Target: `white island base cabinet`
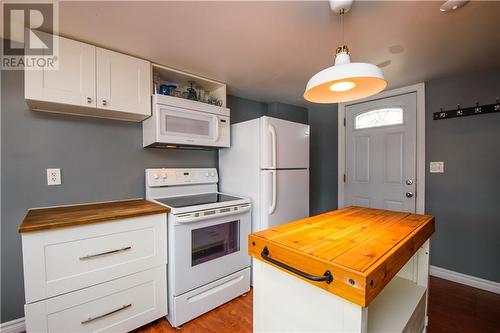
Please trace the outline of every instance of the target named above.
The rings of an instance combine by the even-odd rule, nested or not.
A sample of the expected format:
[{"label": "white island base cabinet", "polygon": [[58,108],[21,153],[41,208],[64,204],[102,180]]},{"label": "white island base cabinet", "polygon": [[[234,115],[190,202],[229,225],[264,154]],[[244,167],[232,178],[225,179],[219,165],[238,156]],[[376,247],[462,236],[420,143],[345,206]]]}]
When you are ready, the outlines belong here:
[{"label": "white island base cabinet", "polygon": [[126,332],[164,316],[167,312],[166,305],[166,291],[165,287],[166,275],[165,266],[155,268],[80,290],[41,301],[25,305],[26,323],[27,332],[73,333],[82,332]]},{"label": "white island base cabinet", "polygon": [[321,332],[394,333],[398,332],[419,333],[425,330],[426,322],[429,241],[427,241],[367,307],[363,307],[315,286],[259,260],[253,260],[253,275],[254,301],[253,306],[254,332]]}]

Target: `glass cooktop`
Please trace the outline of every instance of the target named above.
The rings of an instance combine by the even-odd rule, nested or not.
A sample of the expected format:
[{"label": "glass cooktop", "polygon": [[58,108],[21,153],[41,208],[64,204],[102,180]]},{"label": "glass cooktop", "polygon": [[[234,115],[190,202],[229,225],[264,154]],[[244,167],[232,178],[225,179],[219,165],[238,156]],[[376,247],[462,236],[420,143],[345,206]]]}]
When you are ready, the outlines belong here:
[{"label": "glass cooktop", "polygon": [[237,200],[241,198],[219,193],[208,193],[206,194],[192,195],[175,197],[167,198],[160,198],[155,200],[173,208],[179,208],[193,206],[215,203],[226,202]]}]

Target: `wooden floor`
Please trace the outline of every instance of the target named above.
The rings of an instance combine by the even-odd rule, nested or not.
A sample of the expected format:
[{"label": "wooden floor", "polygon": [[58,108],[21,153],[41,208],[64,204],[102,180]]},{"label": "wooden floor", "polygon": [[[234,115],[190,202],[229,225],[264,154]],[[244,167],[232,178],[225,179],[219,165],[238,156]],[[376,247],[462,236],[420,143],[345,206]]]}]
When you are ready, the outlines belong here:
[{"label": "wooden floor", "polygon": [[486,291],[470,287],[439,278],[431,277],[430,284],[428,316],[429,314],[429,323],[428,332],[433,333],[456,332],[479,333],[500,332],[500,295]]},{"label": "wooden floor", "polygon": [[[500,333],[500,295],[437,278],[431,276],[430,281],[429,304],[429,320],[428,333],[452,333],[456,332],[473,333]],[[135,331],[137,333],[160,333],[177,332],[195,333],[204,332],[210,333],[243,332],[247,333],[252,332],[252,292],[246,295],[242,296],[184,325],[179,329],[172,328],[166,319],[160,319]]]}]

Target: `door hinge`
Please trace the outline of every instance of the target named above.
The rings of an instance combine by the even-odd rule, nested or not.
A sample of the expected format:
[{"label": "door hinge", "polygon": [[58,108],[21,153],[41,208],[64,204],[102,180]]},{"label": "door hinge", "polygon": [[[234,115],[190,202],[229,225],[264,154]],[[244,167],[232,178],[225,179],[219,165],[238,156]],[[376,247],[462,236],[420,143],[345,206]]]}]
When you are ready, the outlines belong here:
[{"label": "door hinge", "polygon": [[343,122],[344,128],[346,125],[346,119],[344,116]]},{"label": "door hinge", "polygon": [[346,174],[344,174],[343,177],[343,181],[345,184],[346,180]]}]

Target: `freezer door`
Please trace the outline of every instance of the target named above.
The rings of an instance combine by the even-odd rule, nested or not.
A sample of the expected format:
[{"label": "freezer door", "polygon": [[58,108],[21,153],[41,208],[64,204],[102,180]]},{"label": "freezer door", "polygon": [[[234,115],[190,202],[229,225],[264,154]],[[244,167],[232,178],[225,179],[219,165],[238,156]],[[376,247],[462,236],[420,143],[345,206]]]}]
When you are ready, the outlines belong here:
[{"label": "freezer door", "polygon": [[256,227],[256,231],[270,228],[278,225],[287,223],[310,216],[309,215],[309,169],[301,169],[297,170],[261,170],[261,190],[260,225]]},{"label": "freezer door", "polygon": [[309,125],[264,116],[260,119],[261,141],[261,168],[265,169],[294,168],[309,168]]}]

